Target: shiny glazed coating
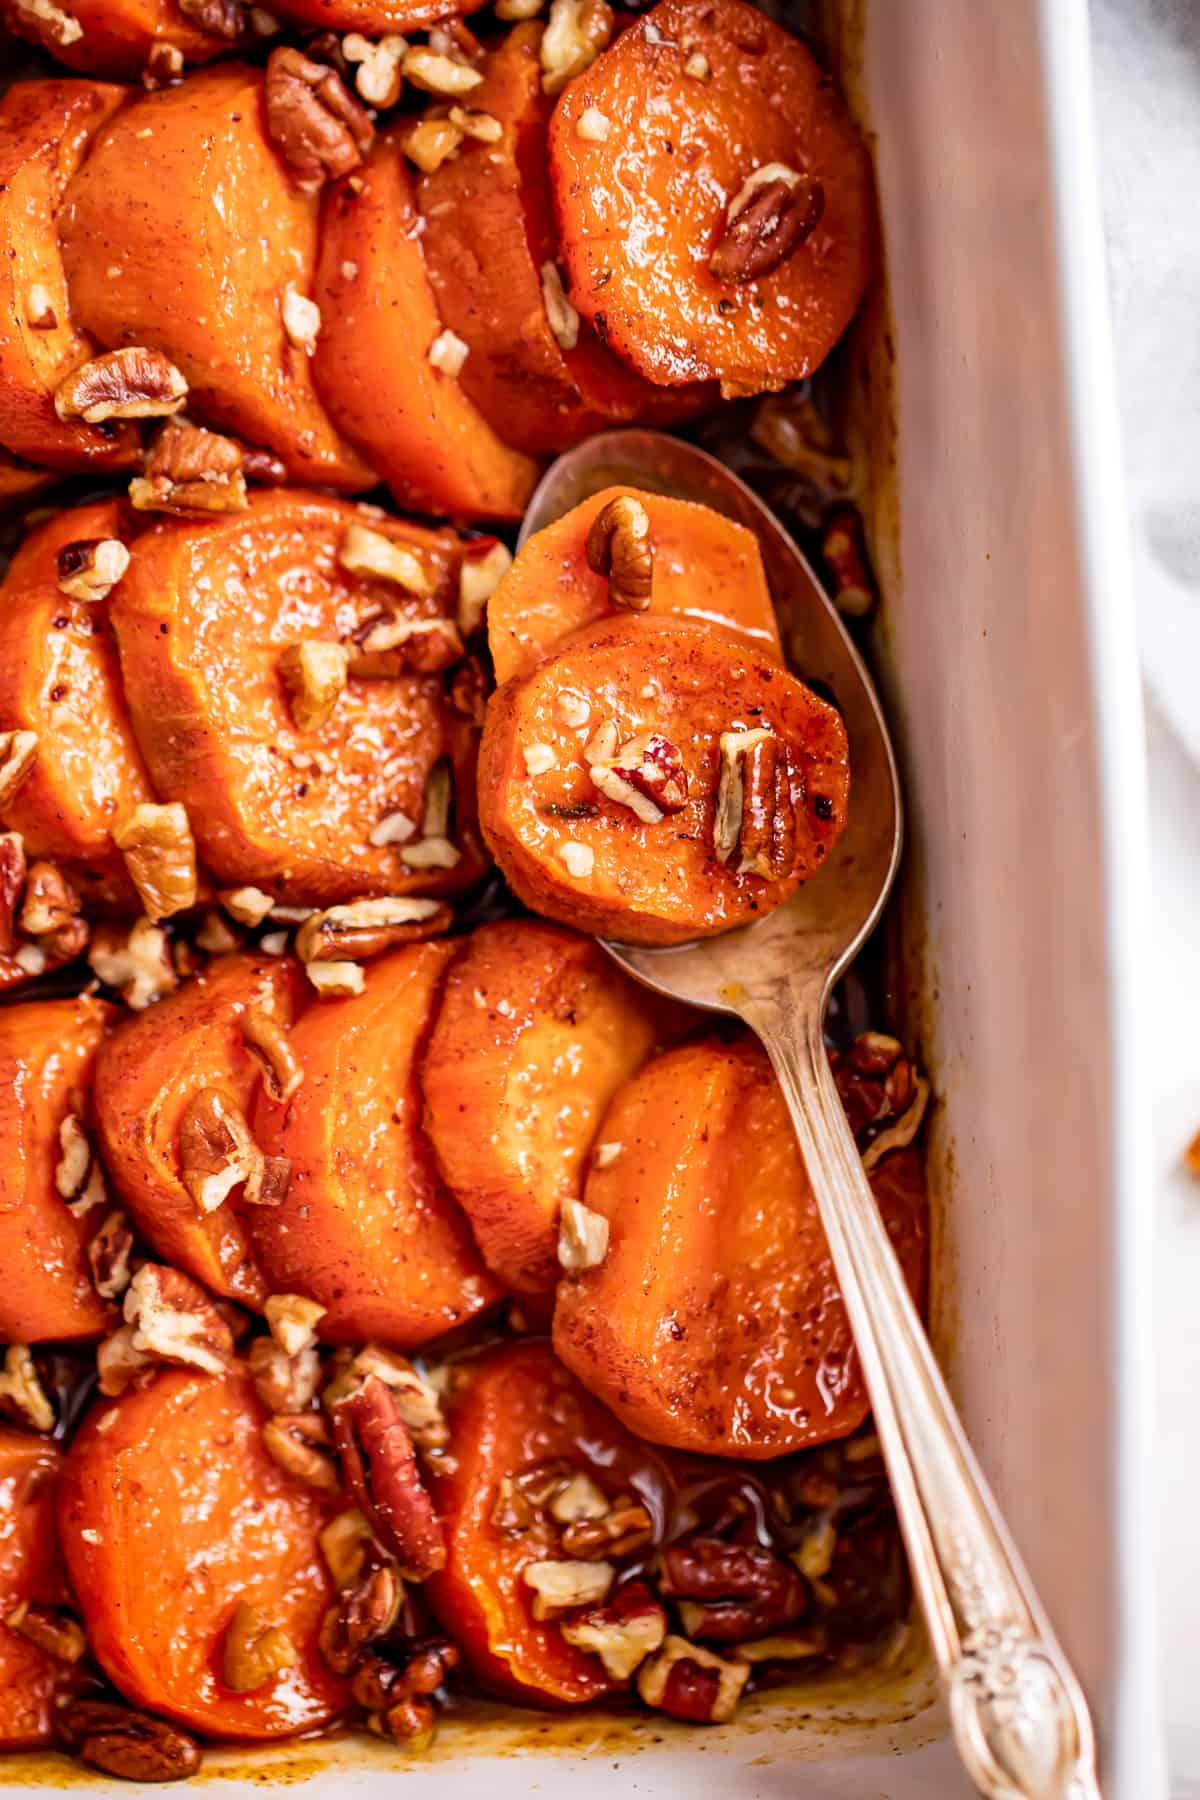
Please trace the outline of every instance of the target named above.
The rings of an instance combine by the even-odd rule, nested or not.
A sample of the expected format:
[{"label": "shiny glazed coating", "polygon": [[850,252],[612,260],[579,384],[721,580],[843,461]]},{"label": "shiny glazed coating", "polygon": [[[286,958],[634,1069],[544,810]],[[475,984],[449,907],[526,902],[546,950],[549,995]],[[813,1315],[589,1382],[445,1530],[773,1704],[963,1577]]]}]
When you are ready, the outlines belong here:
[{"label": "shiny glazed coating", "polygon": [[[384,612],[429,619],[453,612],[460,548],[455,536],[372,515],[317,495],[281,490],[255,495],[247,511],[221,519],[165,521],[144,534],[112,607],[128,706],[160,796],[187,805],[201,858],[222,885],[256,883],[304,904],[326,905],[361,894],[390,894],[467,885],[484,862],[473,829],[474,735],[444,702],[440,675],[349,680],[327,724],[305,731],[295,724],[279,668],[283,649],[304,640],[341,641]],[[464,853],[454,868],[411,871],[396,845],[371,845],[370,835],[387,815],[400,811],[419,824],[429,772],[444,754],[455,764],[456,838]],[[337,561],[342,539],[352,523],[364,524],[415,553],[435,592],[421,600],[391,582],[351,575]]]},{"label": "shiny glazed coating", "polygon": [[113,1313],[94,1290],[84,1248],[103,1213],[98,1209],[76,1217],[56,1187],[55,1173],[62,1154],[59,1133],[64,1120],[88,1091],[96,1054],[114,1009],[86,995],[75,999],[29,1001],[0,1009],[0,1142],[5,1148],[0,1173],[0,1343],[72,1342],[97,1338],[111,1322]]},{"label": "shiny glazed coating", "polygon": [[319,29],[379,36],[391,33],[417,32],[439,23],[445,25],[454,19],[476,12],[485,0],[459,0],[458,4],[448,8],[445,0],[283,0],[271,8],[278,18]]},{"label": "shiny glazed coating", "polygon": [[[729,633],[693,623],[624,616],[576,632],[527,676],[506,682],[490,701],[480,756],[481,829],[514,892],[534,910],[582,930],[639,943],[678,943],[752,921],[778,905],[816,869],[845,824],[849,773],[844,726],[834,709],[781,669]],[[788,747],[789,771],[778,809],[795,825],[788,872],[775,877],[739,873],[715,856],[714,832],[722,733],[769,729]],[[660,733],[677,752],[687,783],[686,804],[651,823],[599,792],[589,771],[593,733],[611,719],[620,743]]]},{"label": "shiny glazed coating", "polygon": [[450,970],[421,1070],[426,1124],[444,1179],[466,1212],[487,1264],[517,1293],[549,1291],[560,1273],[556,1254],[559,1207],[566,1198],[580,1199],[587,1157],[600,1118],[612,1094],[642,1061],[656,1040],[656,1022],[648,995],[627,980],[590,940],[534,921],[514,920],[485,925],[473,932]]},{"label": "shiny glazed coating", "polygon": [[330,189],[324,201],[320,252],[315,289],[323,323],[313,362],[315,382],[332,418],[388,483],[400,505],[459,518],[520,519],[537,479],[537,465],[508,445],[505,418],[478,413],[469,384],[431,364],[428,354],[444,328],[426,271],[411,178],[395,131],[378,139],[362,169]]},{"label": "shiny glazed coating", "polygon": [[568,633],[611,613],[609,578],[588,565],[587,538],[594,521],[616,497],[634,497],[647,513],[654,568],[648,615],[682,617],[739,631],[760,655],[782,662],[777,622],[756,539],[750,531],[704,506],[628,488],[612,487],[603,490],[530,537],[488,603],[488,637],[498,683],[527,672]]},{"label": "shiny glazed coating", "polygon": [[51,1742],[54,1695],[70,1682],[70,1668],[6,1624],[7,1617],[24,1600],[55,1607],[68,1599],[54,1528],[54,1488],[62,1457],[58,1447],[40,1437],[0,1425],[0,1749],[21,1749]]},{"label": "shiny glazed coating", "polygon": [[0,101],[0,443],[14,454],[56,469],[110,472],[131,466],[139,454],[136,428],[129,424],[92,425],[57,417],[53,392],[66,376],[96,353],[94,344],[74,326],[56,220],[67,184],[82,162],[93,137],[127,96],[124,89],[82,81],[42,80],[14,84]]},{"label": "shiny glazed coating", "polygon": [[229,40],[209,33],[183,11],[176,0],[68,0],[66,7],[39,8],[30,0],[2,0],[0,15],[11,32],[40,44],[54,58],[81,73],[137,81],[152,62],[156,51],[172,47],[190,63],[200,63],[229,50]]},{"label": "shiny glazed coating", "polygon": [[668,1483],[665,1467],[653,1448],[635,1440],[561,1365],[543,1341],[489,1351],[458,1371],[459,1388],[450,1413],[457,1467],[430,1482],[445,1525],[449,1555],[446,1569],[429,1580],[425,1591],[441,1625],[455,1637],[475,1678],[490,1691],[541,1706],[575,1705],[602,1697],[617,1687],[596,1656],[568,1644],[556,1625],[533,1619],[530,1590],[520,1574],[528,1564],[563,1553],[539,1528],[505,1532],[494,1516],[503,1505],[501,1483],[563,1458],[593,1479],[609,1499],[628,1493],[642,1500],[661,1529]]},{"label": "shiny glazed coating", "polygon": [[[550,159],[571,299],[608,345],[651,380],[669,384],[715,377],[739,393],[775,389],[816,369],[850,323],[868,280],[873,260],[873,193],[869,157],[838,93],[802,43],[744,0],[662,0],[616,39],[587,72],[564,89],[550,125]],[[815,225],[778,266],[754,279],[718,279],[708,265],[726,233],[730,209],[750,177],[777,164],[803,179],[805,196],[820,188]],[[581,117],[592,110],[609,123],[602,142],[579,131]]]},{"label": "shiny glazed coating", "polygon": [[319,1333],[326,1342],[359,1343],[373,1339],[401,1350],[417,1346],[472,1319],[501,1296],[484,1268],[464,1217],[439,1179],[423,1130],[415,1061],[427,1033],[452,944],[431,942],[400,950],[368,964],[362,995],[321,1001],[308,1009],[291,1033],[291,1048],[305,1070],[305,1084],[287,1108],[260,1097],[253,1117],[254,1135],[266,1153],[291,1158],[291,1180],[282,1206],[254,1209],[248,1223],[271,1291],[303,1294],[327,1308]]},{"label": "shiny glazed coating", "polygon": [[94,1098],[99,1143],[114,1186],[145,1242],[164,1259],[218,1294],[258,1308],[269,1292],[256,1262],[238,1190],[214,1211],[203,1214],[182,1178],[180,1127],[190,1104],[205,1087],[221,1089],[249,1116],[262,1068],[247,1047],[241,1025],[250,1006],[265,1009],[286,1032],[303,1003],[307,986],[295,961],[247,953],[218,957],[151,1009],[123,1017],[102,1047],[95,1069]]},{"label": "shiny glazed coating", "polygon": [[318,199],[299,191],[267,133],[261,72],[236,63],[198,72],[179,85],[133,98],[98,137],[85,164],[69,185],[59,223],[75,318],[107,349],[139,344],[166,355],[188,382],[190,415],[282,457],[291,479],[356,490],[372,486],[374,474],[338,437],[314,390],[310,355],[288,337],[282,314],[287,288],[310,297],[317,255]]},{"label": "shiny glazed coating", "polygon": [[[603,1136],[622,1145],[616,1160],[589,1173],[584,1204],[609,1222],[608,1251],[600,1265],[559,1284],[553,1341],[560,1357],[633,1431],[663,1444],[708,1455],[753,1459],[771,1458],[850,1434],[868,1415],[867,1395],[830,1254],[785,1104],[764,1050],[751,1040],[726,1043],[714,1039],[680,1048],[652,1062],[617,1095],[602,1125]],[[923,1300],[927,1258],[925,1193],[920,1158],[906,1149],[883,1160],[870,1179],[915,1299]]]},{"label": "shiny glazed coating", "polygon": [[[334,1593],[315,1538],[337,1502],[283,1472],[263,1447],[261,1433],[266,1416],[245,1373],[222,1378],[168,1369],[116,1400],[96,1404],[71,1445],[59,1484],[57,1514],[62,1548],[93,1652],[105,1673],[127,1698],[207,1735],[251,1739],[285,1736],[325,1724],[345,1705],[345,1685],[328,1670],[317,1649],[318,1624]],[[293,1641],[295,1664],[251,1692],[237,1693],[221,1679],[223,1638],[240,1600],[253,1605]]]}]

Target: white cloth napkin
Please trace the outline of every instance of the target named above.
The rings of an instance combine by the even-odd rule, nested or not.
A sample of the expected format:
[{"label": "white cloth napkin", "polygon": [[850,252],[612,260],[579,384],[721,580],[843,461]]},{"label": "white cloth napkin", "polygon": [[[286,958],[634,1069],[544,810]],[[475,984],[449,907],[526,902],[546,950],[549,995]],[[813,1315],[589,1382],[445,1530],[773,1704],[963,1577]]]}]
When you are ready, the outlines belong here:
[{"label": "white cloth napkin", "polygon": [[1196,761],[1200,763],[1200,0],[1092,0],[1096,95],[1140,642],[1145,677],[1157,702]]}]

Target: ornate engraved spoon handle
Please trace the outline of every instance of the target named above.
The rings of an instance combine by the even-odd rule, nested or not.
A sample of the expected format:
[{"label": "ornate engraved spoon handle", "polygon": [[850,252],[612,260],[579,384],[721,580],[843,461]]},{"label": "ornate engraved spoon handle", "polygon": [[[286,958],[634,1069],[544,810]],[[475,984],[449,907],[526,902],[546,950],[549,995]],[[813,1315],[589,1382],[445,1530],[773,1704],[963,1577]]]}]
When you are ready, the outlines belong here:
[{"label": "ornate engraved spoon handle", "polygon": [[800,979],[745,998],[740,1010],[763,1040],[781,1082],[816,1194],[863,1366],[919,1599],[948,1696],[953,1731],[961,1758],[980,1792],[991,1800],[1100,1800],[1092,1726],[1085,1699],[1056,1639],[964,1434],[885,1231],[840,1102],[823,1043],[824,987]]}]

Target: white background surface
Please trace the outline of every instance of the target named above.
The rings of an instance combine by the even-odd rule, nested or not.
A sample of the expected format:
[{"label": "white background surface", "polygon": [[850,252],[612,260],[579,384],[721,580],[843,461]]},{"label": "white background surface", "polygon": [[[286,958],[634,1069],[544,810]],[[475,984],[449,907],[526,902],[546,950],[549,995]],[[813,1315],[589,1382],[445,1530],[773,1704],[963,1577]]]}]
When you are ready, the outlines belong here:
[{"label": "white background surface", "polygon": [[1096,83],[1137,603],[1146,687],[1152,835],[1152,907],[1145,958],[1154,1117],[1152,1197],[1156,1210],[1158,1568],[1165,1693],[1173,1795],[1200,1798],[1200,1186],[1182,1171],[1181,1152],[1200,1125],[1200,0],[1093,0]]}]

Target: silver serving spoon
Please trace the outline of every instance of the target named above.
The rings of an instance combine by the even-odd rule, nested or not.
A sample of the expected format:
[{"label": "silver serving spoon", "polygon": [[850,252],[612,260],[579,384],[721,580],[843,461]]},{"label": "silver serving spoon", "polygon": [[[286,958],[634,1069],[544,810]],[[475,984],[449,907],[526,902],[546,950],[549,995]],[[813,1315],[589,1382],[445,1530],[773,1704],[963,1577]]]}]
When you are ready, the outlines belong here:
[{"label": "silver serving spoon", "polygon": [[781,1083],[817,1200],[858,1348],[916,1587],[948,1700],[954,1738],[967,1771],[988,1800],[1099,1800],[1092,1727],[1084,1696],[1059,1645],[965,1436],[887,1236],[842,1108],[824,1046],[823,1023],[831,990],[879,919],[896,874],[902,841],[902,809],[895,757],[868,671],[811,569],[771,511],[721,463],[683,441],[632,429],[596,436],[554,462],[531,499],[520,542],[605,486],[625,485],[704,503],[754,531],[798,672],[833,694],[849,733],[852,779],[848,828],[819,874],[765,920],[714,938],[664,950],[606,943],[606,950],[634,977],[663,994],[743,1019],[762,1040]]}]

